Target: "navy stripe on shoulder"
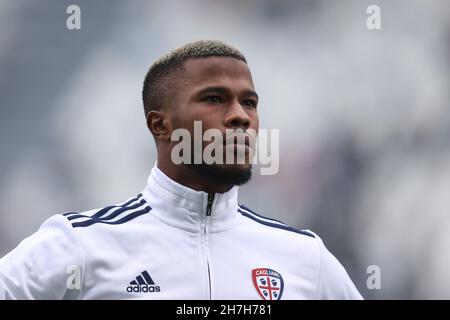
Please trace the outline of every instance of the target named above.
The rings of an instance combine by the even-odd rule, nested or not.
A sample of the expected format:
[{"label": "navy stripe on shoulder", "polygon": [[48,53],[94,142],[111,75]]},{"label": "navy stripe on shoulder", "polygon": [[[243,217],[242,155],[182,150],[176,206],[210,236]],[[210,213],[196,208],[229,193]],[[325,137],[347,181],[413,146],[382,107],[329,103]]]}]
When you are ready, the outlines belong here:
[{"label": "navy stripe on shoulder", "polygon": [[91,216],[79,214],[72,215],[68,217],[68,221],[69,219],[70,221],[75,219],[84,217],[85,218],[95,219],[104,220],[110,220],[116,217],[123,212],[138,208],[146,203],[144,199],[141,200],[141,201],[131,206],[125,207],[121,207],[110,214],[109,215],[102,218],[97,218],[95,215]]},{"label": "navy stripe on shoulder", "polygon": [[[93,218],[99,218],[111,209],[116,208],[123,208],[127,207],[131,203],[136,201],[142,197],[143,196],[140,192],[137,196],[132,198],[123,204],[119,205],[113,205],[105,207],[101,209],[91,216],[84,215],[80,214],[77,212],[72,212],[64,213],[63,216],[67,216],[71,215],[72,216],[68,219],[71,220],[82,217]],[[145,199],[142,199],[140,203],[144,202],[145,204]],[[119,214],[121,213],[120,211]]]},{"label": "navy stripe on shoulder", "polygon": [[89,226],[93,224],[100,223],[114,225],[122,224],[138,217],[151,211],[151,207],[147,206],[144,209],[134,212],[118,220],[114,221],[109,221],[101,219],[92,219],[81,222],[77,222],[72,224],[73,228],[81,227],[85,227]]},{"label": "navy stripe on shoulder", "polygon": [[[95,214],[91,215],[85,215],[75,212],[70,212],[63,214],[71,223],[74,228],[79,227],[86,227],[96,223],[101,223],[113,225],[121,224],[131,220],[139,216],[149,212],[152,208],[147,204],[143,197],[139,202],[132,204],[132,203],[137,201],[143,196],[140,193],[138,196],[131,199],[121,205],[108,206],[99,210]],[[135,211],[115,221],[109,221],[127,211],[133,210],[141,208],[141,210]],[[108,215],[104,217],[101,217],[113,208],[118,208]],[[72,222],[78,218],[88,218],[80,222]]]},{"label": "navy stripe on shoulder", "polygon": [[259,219],[247,213],[240,209],[238,209],[238,213],[239,212],[244,216],[253,220],[259,223],[267,226],[284,230],[293,232],[307,236],[314,238],[315,238],[315,236],[307,231],[299,230],[283,224],[284,225],[273,223]]},{"label": "navy stripe on shoulder", "polygon": [[141,192],[138,196],[131,199],[125,203],[121,205],[109,206],[106,207],[100,210],[91,217],[94,218],[99,218],[111,209],[114,208],[118,208],[122,207],[122,208],[127,206],[131,203],[137,200],[142,197],[142,196]]},{"label": "navy stripe on shoulder", "polygon": [[248,213],[250,213],[265,220],[267,220],[279,223],[283,225],[287,225],[286,224],[278,220],[266,217],[263,216],[258,214],[249,208],[244,205],[240,203],[238,205],[241,210],[248,211]]}]

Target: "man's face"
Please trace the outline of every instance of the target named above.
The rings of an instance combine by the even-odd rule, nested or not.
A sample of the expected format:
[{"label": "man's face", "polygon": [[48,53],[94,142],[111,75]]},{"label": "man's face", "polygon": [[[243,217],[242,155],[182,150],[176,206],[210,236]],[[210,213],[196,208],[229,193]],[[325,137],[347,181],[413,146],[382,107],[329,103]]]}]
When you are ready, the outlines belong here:
[{"label": "man's face", "polygon": [[[207,57],[209,58],[189,59],[183,64],[184,70],[173,101],[175,102],[171,109],[170,116],[174,129],[181,128],[186,128],[194,139],[194,121],[201,121],[203,132],[212,128],[220,130],[224,138],[231,130],[241,129],[245,131],[251,129],[257,132],[259,127],[259,121],[257,111],[258,98],[255,91],[250,71],[246,63],[237,59],[228,57]],[[243,184],[251,177],[251,160],[248,154],[252,151],[248,147],[232,143],[223,147],[224,161],[227,148],[237,153],[245,154],[245,164],[237,164],[235,159],[234,163],[212,164],[193,164],[188,167],[201,172],[203,176],[218,179],[221,175],[227,184]],[[203,149],[211,142],[202,142]]]}]

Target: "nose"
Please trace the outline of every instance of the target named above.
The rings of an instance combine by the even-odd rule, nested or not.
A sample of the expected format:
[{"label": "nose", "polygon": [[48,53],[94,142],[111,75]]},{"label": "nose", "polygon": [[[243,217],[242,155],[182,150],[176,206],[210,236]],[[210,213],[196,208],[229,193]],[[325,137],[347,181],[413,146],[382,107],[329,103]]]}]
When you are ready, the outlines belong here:
[{"label": "nose", "polygon": [[242,128],[245,130],[249,128],[251,119],[250,118],[248,114],[241,104],[237,101],[235,101],[229,108],[225,117],[225,127],[230,128]]}]

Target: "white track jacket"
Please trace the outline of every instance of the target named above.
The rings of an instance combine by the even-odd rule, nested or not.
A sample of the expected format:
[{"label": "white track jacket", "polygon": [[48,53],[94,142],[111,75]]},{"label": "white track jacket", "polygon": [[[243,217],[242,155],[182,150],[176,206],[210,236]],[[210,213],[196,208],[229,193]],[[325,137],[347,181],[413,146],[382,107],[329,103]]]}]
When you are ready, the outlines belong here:
[{"label": "white track jacket", "polygon": [[121,204],[79,213],[75,212],[55,215],[49,218],[36,233],[24,240],[15,249],[0,260],[0,299],[222,299],[269,300],[292,299],[358,299],[362,298],[342,266],[326,248],[319,237],[311,232],[294,229],[281,222],[261,216],[237,202],[238,186],[221,195],[195,191],[177,183],[169,178],[155,166],[150,174],[146,188],[138,195]]}]

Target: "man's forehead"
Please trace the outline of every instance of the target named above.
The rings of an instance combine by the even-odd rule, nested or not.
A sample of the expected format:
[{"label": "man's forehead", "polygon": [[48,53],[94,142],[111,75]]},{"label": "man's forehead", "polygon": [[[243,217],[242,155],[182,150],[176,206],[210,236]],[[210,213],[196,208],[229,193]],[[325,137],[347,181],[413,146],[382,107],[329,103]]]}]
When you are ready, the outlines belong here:
[{"label": "man's forehead", "polygon": [[247,64],[244,62],[235,58],[229,57],[209,57],[207,58],[202,58],[190,59],[184,62],[183,66],[184,72],[184,76],[191,81],[198,82],[204,82],[210,80],[224,78],[228,78],[243,81],[241,80],[252,82],[251,74]]}]

